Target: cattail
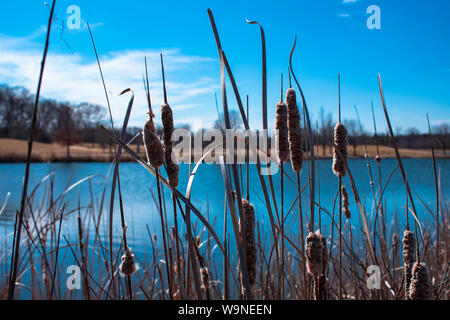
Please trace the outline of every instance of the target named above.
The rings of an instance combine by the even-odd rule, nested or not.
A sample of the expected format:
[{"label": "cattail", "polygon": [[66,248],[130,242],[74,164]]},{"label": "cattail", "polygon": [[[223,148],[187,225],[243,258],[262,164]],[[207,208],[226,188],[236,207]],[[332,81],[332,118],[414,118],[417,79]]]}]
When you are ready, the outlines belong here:
[{"label": "cattail", "polygon": [[169,182],[173,187],[177,187],[179,182],[179,176],[178,178],[179,171],[179,167],[176,161],[172,161],[172,153],[173,145],[172,136],[174,128],[173,119],[173,113],[171,107],[166,103],[161,104],[161,116],[163,128],[163,139],[165,150],[165,154],[166,170]]},{"label": "cattail", "polygon": [[119,267],[119,271],[120,271],[126,276],[131,276],[135,271],[136,273],[136,267],[134,258],[134,254],[132,254],[130,248],[127,247],[124,254],[121,258],[121,263]]},{"label": "cattail", "polygon": [[317,231],[316,233],[310,232],[306,238],[305,250],[306,254],[307,269],[310,274],[316,279],[322,274],[323,270],[323,255],[322,238],[321,234]]},{"label": "cattail", "polygon": [[345,176],[346,172],[346,166],[345,166],[347,159],[347,131],[344,125],[340,122],[338,122],[335,127],[334,139],[333,156],[333,173],[339,177]]},{"label": "cattail", "polygon": [[[176,188],[178,186],[179,180],[179,165],[171,160],[166,160],[166,171],[168,176],[169,183],[174,187]],[[166,155],[166,159],[167,159],[167,153]]]},{"label": "cattail", "polygon": [[342,202],[343,210],[344,214],[347,219],[350,219],[351,215],[349,208],[349,203],[348,194],[346,189],[344,185],[343,184],[341,188],[342,192]]},{"label": "cattail", "polygon": [[405,283],[405,297],[408,298],[409,294],[410,285],[412,276],[411,265],[414,261],[415,251],[415,237],[413,232],[405,229],[404,235],[402,240],[403,246],[404,269]]},{"label": "cattail", "polygon": [[381,165],[381,156],[377,154],[375,157],[376,162],[380,165]]},{"label": "cattail", "polygon": [[163,164],[164,160],[164,148],[161,140],[157,137],[156,132],[155,126],[153,120],[153,114],[149,114],[149,118],[145,124],[143,131],[143,136],[144,144],[148,162],[156,169],[157,169]]},{"label": "cattail", "polygon": [[[254,207],[251,203],[244,199],[242,199],[243,215],[244,223],[239,222],[239,228],[244,242],[246,258],[246,262],[249,280],[250,286],[254,286],[256,279],[256,269],[257,255],[255,239],[255,214]],[[240,271],[241,281],[242,284],[242,276]]]},{"label": "cattail", "polygon": [[286,104],[283,102],[279,102],[276,106],[276,114],[275,129],[278,130],[278,139],[279,137],[278,145],[278,159],[280,163],[284,162],[288,159],[289,155],[288,127],[287,126],[288,117],[287,108]]},{"label": "cattail", "polygon": [[207,268],[206,267],[202,267],[201,269],[200,267],[201,283],[201,288],[204,292],[208,292],[209,288],[209,272]]},{"label": "cattail", "polygon": [[166,150],[172,150],[173,143],[172,140],[172,136],[174,128],[173,119],[173,114],[172,110],[168,104],[164,102],[161,106],[161,117],[163,128],[163,136],[162,136],[164,144]]},{"label": "cattail", "polygon": [[414,262],[415,254],[415,237],[413,232],[408,230],[405,230],[404,235],[402,240],[403,244],[403,251],[404,263],[406,264],[410,264]]},{"label": "cattail", "polygon": [[412,275],[412,280],[411,280],[409,296],[411,300],[432,300],[432,286],[429,274],[428,269],[424,263],[420,263],[416,262],[414,265]]},{"label": "cattail", "polygon": [[303,158],[302,131],[300,124],[300,116],[296,100],[296,93],[292,88],[288,88],[286,95],[286,100],[288,111],[288,136],[290,152],[291,162],[294,171],[299,172],[301,171]]}]

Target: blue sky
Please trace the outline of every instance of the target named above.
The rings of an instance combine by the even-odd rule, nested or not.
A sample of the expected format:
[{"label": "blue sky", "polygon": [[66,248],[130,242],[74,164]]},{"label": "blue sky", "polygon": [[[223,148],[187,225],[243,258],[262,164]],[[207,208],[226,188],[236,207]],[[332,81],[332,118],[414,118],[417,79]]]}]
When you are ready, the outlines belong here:
[{"label": "blue sky", "polygon": [[[246,18],[259,21],[265,29],[267,45],[269,119],[274,119],[275,105],[280,95],[280,72],[285,73],[284,82],[286,87],[289,54],[295,34],[299,37],[293,62],[296,75],[300,79],[313,119],[317,119],[321,107],[337,116],[337,74],[341,73],[342,118],[356,118],[352,105],[356,104],[365,127],[372,129],[370,103],[374,102],[378,128],[382,131],[386,128],[378,91],[377,74],[381,73],[386,100],[394,128],[415,126],[423,132],[426,128],[425,112],[429,113],[433,125],[450,121],[450,27],[448,20],[450,13],[450,2],[443,0],[426,1],[334,0],[256,1],[92,1],[58,0],[55,13],[57,18],[52,31],[49,55],[42,94],[47,97],[76,102],[87,101],[106,105],[89,35],[85,27],[80,30],[60,29],[67,16],[66,7],[76,4],[80,7],[82,20],[91,24],[111,97],[114,118],[119,122],[123,118],[128,98],[114,95],[129,86],[136,92],[136,101],[131,120],[131,125],[142,125],[145,120],[145,98],[142,86],[145,55],[149,60],[152,98],[157,116],[162,98],[159,52],[164,53],[169,102],[174,110],[174,118],[177,123],[189,123],[195,128],[210,127],[217,116],[214,99],[215,91],[220,101],[220,70],[216,47],[206,8],[212,9],[224,48],[242,96],[250,95],[250,123],[253,128],[261,127],[261,44],[258,26],[245,23]],[[50,5],[42,1],[17,0],[2,3],[0,34],[0,83],[24,86],[34,92],[37,80]],[[381,30],[370,30],[366,27],[367,7],[374,4],[381,8]],[[228,83],[229,102],[232,108],[236,108],[231,88]]]}]

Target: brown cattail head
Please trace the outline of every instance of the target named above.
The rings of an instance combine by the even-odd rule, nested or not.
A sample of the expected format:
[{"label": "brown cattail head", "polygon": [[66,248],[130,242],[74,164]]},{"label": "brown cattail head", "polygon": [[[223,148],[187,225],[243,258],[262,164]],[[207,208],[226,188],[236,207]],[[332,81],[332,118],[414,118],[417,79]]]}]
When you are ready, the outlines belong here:
[{"label": "brown cattail head", "polygon": [[148,162],[156,169],[157,169],[163,164],[164,160],[164,148],[161,140],[157,137],[156,132],[155,126],[153,120],[150,115],[145,125],[143,131],[143,135],[144,145],[147,157]]},{"label": "brown cattail head", "polygon": [[413,232],[408,230],[405,230],[404,235],[402,240],[403,244],[403,249],[404,265],[408,265],[414,262],[415,258],[415,245],[416,247],[415,237]]},{"label": "brown cattail head", "polygon": [[300,124],[300,116],[296,100],[296,93],[292,88],[288,88],[286,95],[286,100],[288,112],[288,138],[290,151],[291,163],[294,171],[299,172],[301,171],[303,158],[303,149],[302,140],[303,136],[302,131]]},{"label": "brown cattail head", "polygon": [[174,128],[173,119],[173,114],[172,110],[168,104],[164,102],[161,106],[161,117],[163,128],[163,140],[166,150],[172,150],[173,143],[172,140],[172,136]]},{"label": "brown cattail head", "polygon": [[339,177],[345,176],[346,172],[346,166],[345,166],[347,159],[347,131],[344,125],[340,122],[338,122],[335,127],[334,139],[333,156],[333,173]]},{"label": "brown cattail head", "polygon": [[278,139],[279,137],[278,146],[278,159],[280,163],[284,162],[288,159],[289,155],[289,149],[288,132],[287,121],[288,117],[287,108],[286,104],[283,102],[279,102],[276,106],[276,114],[275,129],[278,130]]},{"label": "brown cattail head", "polygon": [[349,208],[349,203],[348,194],[346,189],[344,185],[343,184],[341,188],[342,192],[342,207],[344,214],[347,219],[349,219],[351,218],[351,214]]},{"label": "brown cattail head", "polygon": [[[179,180],[179,165],[171,160],[167,161],[166,159],[166,170],[168,177],[169,182],[172,186],[176,188],[178,186]],[[166,154],[166,158],[167,160],[167,156]]]},{"label": "brown cattail head", "polygon": [[256,270],[257,254],[255,238],[255,214],[254,207],[251,203],[244,199],[242,199],[242,203],[244,220],[242,224],[239,220],[239,227],[243,240],[245,248],[246,260],[248,274],[250,285],[253,286],[256,280]]},{"label": "brown cattail head", "polygon": [[323,256],[322,241],[321,234],[318,232],[314,233],[310,232],[306,238],[305,250],[307,263],[307,268],[308,272],[315,278],[319,277],[323,271]]},{"label": "brown cattail head", "polygon": [[179,171],[179,167],[176,161],[177,160],[173,161],[172,156],[173,143],[172,139],[172,135],[174,130],[173,117],[173,113],[171,107],[166,103],[161,104],[161,116],[163,128],[163,139],[165,150],[165,154],[166,170],[169,182],[173,187],[177,187],[179,182],[179,176],[178,178]]},{"label": "brown cattail head", "polygon": [[398,249],[398,236],[395,232],[393,235],[393,250],[396,252]]},{"label": "brown cattail head", "polygon": [[379,166],[380,164],[381,166],[381,160],[382,160],[381,156],[377,154],[375,157],[375,159]]},{"label": "brown cattail head", "polygon": [[132,254],[130,248],[127,247],[124,254],[121,258],[121,263],[119,267],[119,270],[126,276],[131,276],[135,271],[136,273],[136,267],[134,258],[134,254]]},{"label": "brown cattail head", "polygon": [[432,300],[432,286],[427,266],[423,263],[416,262],[413,268],[411,284],[410,283],[409,298],[412,300]]},{"label": "brown cattail head", "polygon": [[209,289],[209,272],[207,268],[206,267],[202,267],[201,269],[200,267],[201,283],[201,289],[205,292],[207,292]]}]

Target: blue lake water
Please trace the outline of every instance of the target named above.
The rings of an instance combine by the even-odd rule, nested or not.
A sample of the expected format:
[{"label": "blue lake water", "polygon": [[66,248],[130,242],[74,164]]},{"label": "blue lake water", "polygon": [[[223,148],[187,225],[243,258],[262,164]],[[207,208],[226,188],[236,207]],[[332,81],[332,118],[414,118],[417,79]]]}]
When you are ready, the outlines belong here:
[{"label": "blue lake water", "polygon": [[[146,224],[152,233],[158,233],[160,229],[159,214],[150,190],[157,199],[156,179],[137,163],[122,163],[120,167],[121,186],[125,215],[131,236],[138,246],[148,238]],[[85,177],[92,176],[92,193],[95,200],[95,207],[99,206],[101,196],[111,163],[38,163],[31,166],[30,192],[49,172],[54,172],[54,197],[59,196],[68,186]],[[202,164],[195,177],[191,200],[205,216],[208,211],[209,220],[215,224],[217,234],[223,235],[224,190],[223,181],[219,165]],[[410,185],[420,198],[415,195],[415,202],[419,217],[426,224],[432,217],[423,205],[422,200],[430,209],[434,210],[435,193],[432,163],[430,159],[403,159]],[[0,164],[0,200],[3,204],[7,192],[11,192],[5,211],[2,215],[0,222],[4,230],[12,230],[14,212],[19,208],[25,164]],[[392,176],[384,195],[387,204],[386,217],[389,222],[395,214],[399,215],[400,224],[404,221],[405,201],[405,188],[398,168]],[[359,159],[350,159],[349,166],[357,186],[358,192],[369,219],[373,217],[373,194],[369,183],[370,179],[365,160]],[[333,204],[337,191],[337,180],[331,170],[331,160],[319,160],[320,205],[332,214]],[[255,166],[250,166],[250,199],[255,207],[261,230],[269,229],[270,224],[258,174]],[[79,200],[82,207],[89,205],[91,200],[89,181],[85,181],[67,193],[65,197],[66,209],[76,208]],[[296,176],[288,163],[284,167],[291,180],[284,178],[285,212],[290,208],[297,195]],[[440,171],[441,193],[444,197],[450,191],[450,159],[437,159],[437,166]],[[355,225],[359,225],[360,217],[359,210],[355,204],[348,177],[344,177],[343,182],[347,187],[350,199],[351,222]],[[383,185],[397,164],[397,159],[384,159],[382,165],[382,177]],[[285,224],[290,227],[290,232],[294,234],[298,228],[298,205],[296,203]],[[189,165],[182,164],[180,170],[180,181],[179,190],[184,194],[188,179]],[[166,188],[164,193],[169,224],[173,221],[171,194]],[[36,190],[35,204],[38,204],[49,185],[50,178]],[[272,176],[278,207],[280,203],[280,174]],[[109,208],[110,185],[108,182],[103,212],[105,224]],[[308,188],[306,188],[302,197],[303,212],[308,212],[309,204]],[[376,189],[379,181],[376,162],[372,161],[371,166]],[[307,170],[305,165],[301,175],[301,185],[307,186]],[[324,227],[330,224],[328,214],[322,213]],[[115,217],[119,217],[119,204],[116,200]],[[69,233],[73,226],[67,222],[64,226]],[[245,178],[245,168],[241,171]],[[119,231],[119,219],[116,224]],[[318,211],[316,209],[316,224]],[[246,189],[244,178],[244,191]]]},{"label": "blue lake water", "polygon": [[[100,231],[106,245],[112,171],[110,163],[37,163],[31,165],[30,194],[43,178],[52,173],[36,190],[33,199],[33,207],[36,215],[41,207],[44,212],[49,199],[44,197],[53,183],[53,199],[61,195],[67,187],[88,176],[93,177],[78,185],[65,194],[62,203],[66,203],[66,212],[81,207],[81,215],[85,217],[84,226],[94,235],[92,219],[85,212],[93,199],[97,221],[103,191],[106,187]],[[120,168],[121,188],[129,244],[140,261],[148,260],[151,254],[148,228],[150,233],[159,235],[161,228],[159,212],[155,203],[158,196],[155,177],[137,163],[121,163]],[[202,164],[196,174],[192,190],[192,202],[209,220],[219,238],[223,240],[225,195],[222,175],[219,165]],[[434,211],[435,205],[435,192],[432,162],[430,159],[403,159],[412,191],[418,215],[423,225],[433,231],[433,217],[423,204]],[[10,194],[6,207],[0,218],[0,230],[3,245],[5,238],[11,246],[14,221],[14,215],[20,206],[20,202],[25,164],[0,164],[0,203],[3,204],[6,194]],[[386,205],[385,214],[389,233],[395,227],[398,231],[405,227],[405,189],[399,168],[393,174],[384,194]],[[322,232],[329,236],[331,223],[329,214],[333,214],[333,206],[338,188],[337,179],[331,171],[331,160],[319,160],[320,204],[328,213],[322,213]],[[364,159],[349,159],[349,166],[357,186],[358,192],[369,222],[373,224],[374,214],[373,195],[366,163]],[[249,169],[250,201],[254,204],[262,241],[271,235],[270,223],[256,167],[252,164]],[[283,166],[290,177],[284,179],[284,201],[285,215],[298,194],[295,175],[289,163]],[[441,198],[445,201],[445,196],[450,192],[450,159],[438,159],[437,164],[440,175],[441,189]],[[299,228],[299,210],[297,202],[286,219],[287,234],[294,240],[298,240]],[[65,218],[61,233],[76,244],[77,238],[76,209]],[[361,215],[355,203],[347,175],[343,181],[347,188],[350,200],[351,222],[356,231],[360,231]],[[302,199],[304,229],[307,230],[307,218],[305,214],[309,212],[309,192],[307,186],[307,167],[305,164],[301,176],[301,183],[305,188]],[[381,178],[383,185],[397,165],[397,159],[384,159],[382,165]],[[114,211],[114,228],[116,244],[121,238],[121,228],[118,196],[116,196]],[[170,191],[164,187],[165,206],[169,228],[173,223],[173,211]],[[179,190],[185,194],[190,166],[183,163],[180,167],[180,181]],[[280,174],[272,176],[278,207],[280,203]],[[371,165],[376,192],[380,189],[377,164],[372,160]],[[203,226],[192,214],[195,232],[199,234]],[[227,233],[233,234],[231,219],[228,218]],[[181,233],[185,233],[185,227],[180,216],[178,217]],[[75,263],[69,254],[64,258],[67,265]],[[221,257],[219,250],[215,250],[215,257],[220,263]],[[317,230],[318,212],[316,207],[315,227]],[[245,166],[242,170],[245,191]],[[316,195],[316,201],[319,201],[319,191]],[[27,297],[26,291],[21,297]],[[338,208],[336,203],[335,214]]]}]

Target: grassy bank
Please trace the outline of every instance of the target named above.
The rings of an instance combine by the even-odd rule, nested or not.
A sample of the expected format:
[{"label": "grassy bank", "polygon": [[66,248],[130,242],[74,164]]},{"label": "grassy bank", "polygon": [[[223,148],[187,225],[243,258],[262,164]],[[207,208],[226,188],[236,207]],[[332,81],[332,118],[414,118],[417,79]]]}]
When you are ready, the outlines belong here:
[{"label": "grassy bank", "polygon": [[[67,156],[67,147],[56,143],[47,143],[35,142],[33,147],[32,162],[64,162],[68,161],[81,162],[109,162],[113,160],[114,156],[114,150],[104,149],[98,145],[84,144],[70,146],[70,157]],[[0,138],[0,162],[26,162],[27,141],[15,139]],[[425,149],[399,149],[401,156],[405,158],[431,158],[431,150]],[[331,147],[325,148],[325,153],[322,146],[315,146],[315,155],[320,158],[332,158],[332,151]],[[349,158],[360,158],[364,157],[364,146],[358,145],[355,151],[353,146],[349,146]],[[379,146],[380,152],[384,158],[395,158],[394,148],[385,146]],[[375,157],[377,150],[376,145],[367,145],[368,154],[371,158]],[[145,156],[143,147],[141,146],[138,153],[136,145],[131,145],[130,148],[142,157]],[[127,154],[122,153],[121,161],[132,161],[133,159]],[[435,150],[436,157],[443,158],[448,157],[448,155],[444,155],[441,150]]]}]

